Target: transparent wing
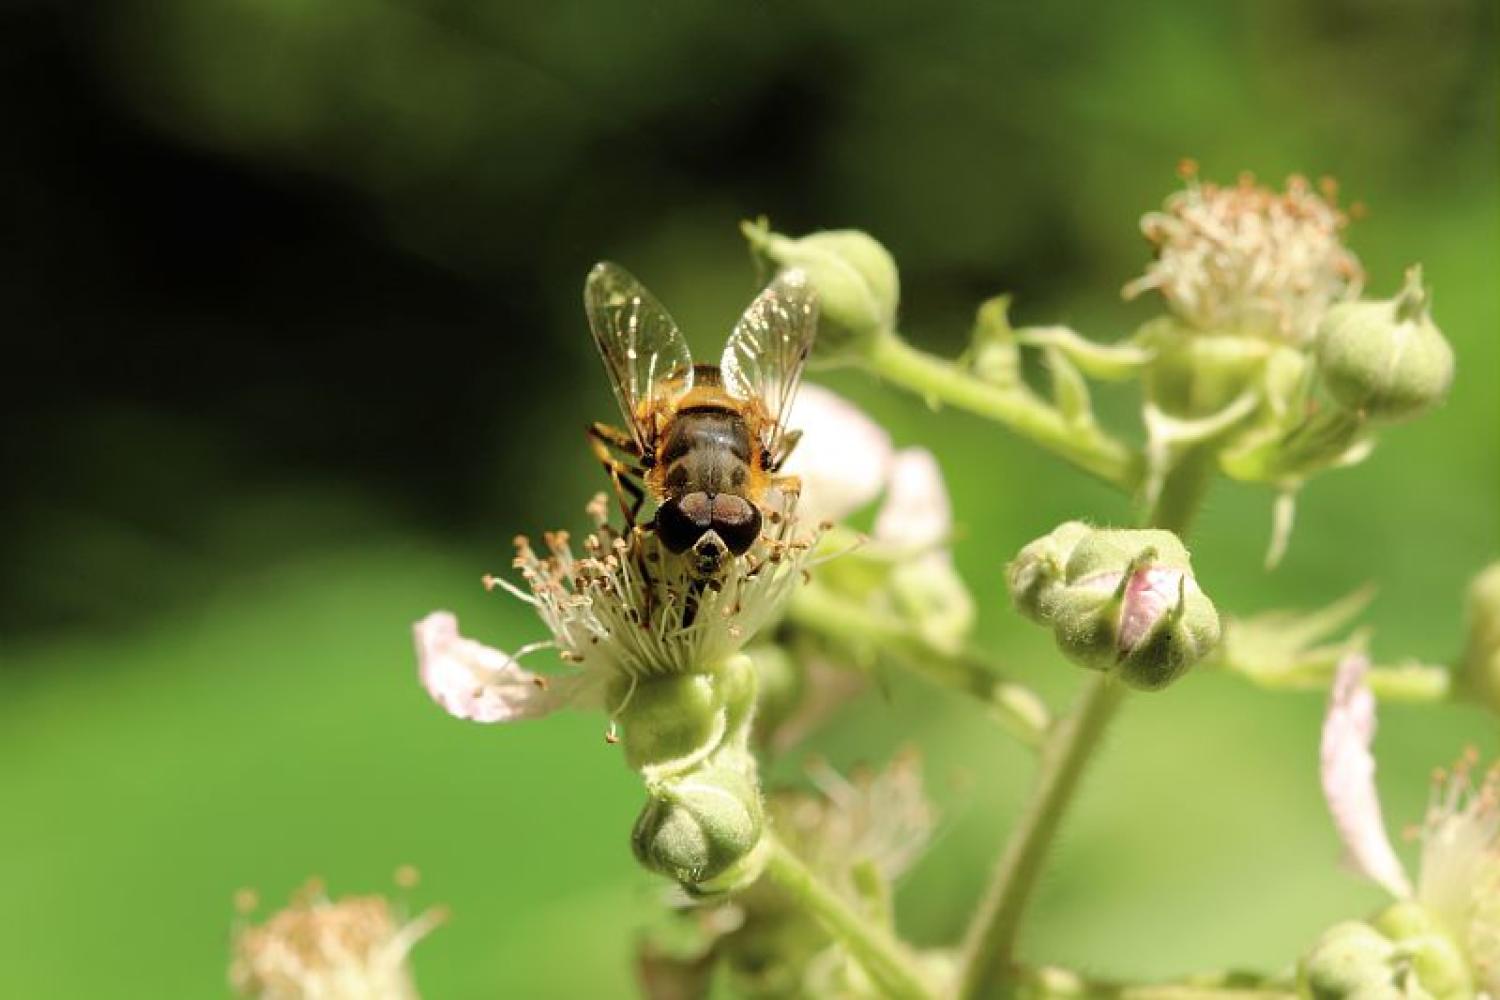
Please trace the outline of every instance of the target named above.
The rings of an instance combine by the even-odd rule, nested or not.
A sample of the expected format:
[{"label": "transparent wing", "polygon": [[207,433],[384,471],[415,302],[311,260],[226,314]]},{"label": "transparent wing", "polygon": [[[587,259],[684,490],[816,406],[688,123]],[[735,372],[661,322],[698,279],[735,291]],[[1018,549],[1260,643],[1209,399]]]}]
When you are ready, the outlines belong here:
[{"label": "transparent wing", "polygon": [[729,337],[720,363],[725,389],[741,399],[758,400],[764,406],[767,423],[762,444],[773,455],[777,453],[786,430],[785,421],[810,352],[817,325],[818,309],[816,293],[802,271],[783,271],[751,304]]},{"label": "transparent wing", "polygon": [[655,438],[654,415],[659,405],[675,399],[692,387],[693,367],[690,352],[675,322],[657,300],[631,274],[613,263],[603,262],[593,266],[586,280],[584,299],[591,330],[609,376],[611,386],[637,444],[648,453]]}]

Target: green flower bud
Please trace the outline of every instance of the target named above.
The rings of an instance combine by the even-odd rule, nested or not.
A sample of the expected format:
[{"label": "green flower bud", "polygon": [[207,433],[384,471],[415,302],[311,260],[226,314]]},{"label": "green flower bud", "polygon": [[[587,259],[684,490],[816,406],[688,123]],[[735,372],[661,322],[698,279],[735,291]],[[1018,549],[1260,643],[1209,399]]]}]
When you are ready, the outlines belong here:
[{"label": "green flower bud", "polygon": [[[1030,617],[1052,627],[1058,645],[1067,657],[1086,667],[1112,672],[1134,688],[1153,691],[1169,685],[1214,647],[1221,633],[1217,611],[1193,578],[1187,551],[1173,533],[1160,530],[1090,529],[1072,521],[1022,551],[1009,570],[1013,601]],[[1067,552],[1059,573],[1058,555]]]},{"label": "green flower bud", "polygon": [[1473,981],[1468,962],[1457,944],[1431,914],[1415,901],[1402,901],[1390,906],[1371,921],[1371,925],[1397,944],[1397,958],[1407,966],[1415,978],[1415,984],[1439,1000],[1473,996]]},{"label": "green flower bud", "polygon": [[1056,588],[1061,586],[1066,565],[1076,545],[1094,529],[1080,521],[1069,521],[1024,547],[1007,568],[1008,589],[1016,609],[1028,618],[1045,625],[1050,621],[1043,608],[1051,599]]},{"label": "green flower bud", "polygon": [[1467,599],[1468,638],[1461,666],[1461,677],[1466,691],[1492,711],[1500,714],[1500,561],[1483,569],[1469,584]]},{"label": "green flower bud", "polygon": [[1299,992],[1315,1000],[1401,1000],[1407,996],[1395,980],[1393,965],[1397,954],[1396,946],[1378,931],[1366,924],[1354,920],[1335,925],[1324,932],[1312,949],[1301,961],[1298,972]]},{"label": "green flower bud", "polygon": [[753,758],[738,751],[727,751],[686,776],[657,784],[632,831],[632,847],[637,860],[647,868],[673,878],[691,892],[703,894],[733,890],[757,878],[765,858],[764,818]]},{"label": "green flower bud", "polygon": [[820,327],[814,350],[819,356],[828,357],[861,353],[877,336],[894,331],[896,311],[899,299],[899,274],[893,258],[879,242],[859,230],[838,230],[818,232],[797,239],[771,232],[767,221],[742,223],[742,231],[751,245],[752,251],[782,269],[803,269],[819,295]]},{"label": "green flower bud", "polygon": [[977,377],[997,385],[1012,386],[1020,381],[1020,350],[1015,332],[1009,320],[1010,296],[1001,295],[982,302],[977,312],[967,358],[969,366]]},{"label": "green flower bud", "polygon": [[1341,407],[1378,419],[1394,421],[1410,418],[1445,398],[1453,377],[1453,357],[1451,348],[1429,315],[1430,292],[1422,286],[1420,267],[1410,269],[1401,293],[1389,300],[1345,303],[1331,307],[1319,325],[1316,355],[1325,387]]}]

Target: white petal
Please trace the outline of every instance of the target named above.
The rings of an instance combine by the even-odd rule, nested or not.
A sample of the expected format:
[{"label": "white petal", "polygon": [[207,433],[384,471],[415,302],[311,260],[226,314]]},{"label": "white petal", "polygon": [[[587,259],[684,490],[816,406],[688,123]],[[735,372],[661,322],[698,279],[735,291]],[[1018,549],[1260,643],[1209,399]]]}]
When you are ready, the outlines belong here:
[{"label": "white petal", "polygon": [[1363,680],[1370,663],[1362,654],[1350,654],[1340,661],[1332,688],[1321,740],[1321,777],[1324,794],[1338,833],[1356,870],[1400,899],[1411,896],[1410,882],[1388,838],[1375,783],[1375,761],[1370,751],[1376,727],[1375,698]]},{"label": "white petal", "polygon": [[802,436],[782,472],[802,478],[802,490],[797,509],[798,517],[807,524],[841,520],[875,499],[885,484],[893,450],[889,434],[856,406],[828,389],[809,384],[801,386],[786,423],[790,430],[802,430]]},{"label": "white petal", "polygon": [[456,616],[440,610],[415,623],[414,634],[421,681],[432,699],[453,716],[486,724],[544,716],[566,701],[566,691],[554,690],[551,682],[520,667],[510,655],[459,635]]},{"label": "white petal", "polygon": [[930,549],[946,543],[952,531],[952,508],[940,467],[932,453],[922,448],[907,448],[896,454],[891,464],[885,498],[875,520],[874,535],[879,540],[901,548]]}]

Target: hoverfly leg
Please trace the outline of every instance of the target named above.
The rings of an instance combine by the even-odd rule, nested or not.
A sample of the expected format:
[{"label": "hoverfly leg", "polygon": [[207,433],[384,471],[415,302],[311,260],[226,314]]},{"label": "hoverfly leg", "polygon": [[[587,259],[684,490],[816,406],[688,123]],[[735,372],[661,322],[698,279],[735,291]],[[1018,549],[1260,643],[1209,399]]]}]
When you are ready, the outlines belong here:
[{"label": "hoverfly leg", "polygon": [[801,429],[787,430],[776,445],[775,451],[770,457],[766,470],[774,473],[783,467],[800,440],[803,433]]},{"label": "hoverfly leg", "polygon": [[645,493],[638,481],[643,471],[637,466],[628,465],[617,457],[611,449],[615,449],[639,461],[641,456],[634,439],[626,433],[606,424],[595,422],[587,430],[591,448],[611,478],[621,510],[625,518],[627,531],[634,526],[645,499]]}]

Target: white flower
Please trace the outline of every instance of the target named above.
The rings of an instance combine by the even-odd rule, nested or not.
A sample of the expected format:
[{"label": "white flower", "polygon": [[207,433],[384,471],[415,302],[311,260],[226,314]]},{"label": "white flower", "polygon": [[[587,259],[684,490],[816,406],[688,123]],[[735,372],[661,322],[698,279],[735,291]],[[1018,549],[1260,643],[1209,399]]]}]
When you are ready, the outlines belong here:
[{"label": "white flower", "polygon": [[1232,187],[1198,182],[1193,164],[1185,170],[1188,187],[1168,197],[1163,211],[1146,214],[1140,227],[1158,253],[1144,275],[1124,287],[1128,299],[1157,289],[1175,313],[1191,326],[1207,332],[1247,334],[1303,344],[1313,337],[1318,321],[1331,304],[1358,296],[1364,276],[1358,260],[1341,242],[1347,218],[1334,204],[1336,190],[1330,180],[1323,183],[1324,198],[1299,176],[1290,177],[1283,193],[1256,184],[1248,174]]},{"label": "white flower", "polygon": [[940,467],[932,453],[922,448],[907,448],[895,454],[890,462],[884,501],[875,518],[874,537],[881,542],[905,550],[948,556],[945,547],[952,532],[953,522],[952,508]]},{"label": "white flower", "polygon": [[[565,705],[595,700],[613,677],[635,679],[688,672],[723,662],[777,614],[801,577],[813,539],[796,536],[797,517],[776,512],[766,515],[766,533],[742,556],[728,560],[714,578],[696,576],[686,561],[665,550],[653,532],[637,527],[624,536],[607,524],[606,500],[601,494],[588,507],[597,525],[576,554],[565,531],[546,534],[547,556],[539,556],[525,537],[517,538],[515,564],[526,588],[488,576],[485,585],[502,588],[532,606],[551,634],[551,640],[531,644],[512,656],[458,635],[456,618],[444,611],[432,614],[414,626],[421,678],[430,695],[451,715],[480,722],[501,722],[538,717]],[[553,648],[575,670],[547,678],[520,668],[518,658],[541,648]]]},{"label": "white flower", "polygon": [[232,986],[240,995],[266,1000],[418,1000],[407,959],[412,947],[444,918],[441,911],[431,910],[410,921],[397,921],[385,899],[378,896],[348,897],[333,903],[313,884],[288,906],[258,926],[247,926],[235,933],[229,978]]},{"label": "white flower", "polygon": [[1419,833],[1422,845],[1415,891],[1387,838],[1374,781],[1375,764],[1369,750],[1375,727],[1375,702],[1363,679],[1369,663],[1358,654],[1346,657],[1339,666],[1323,730],[1321,781],[1337,830],[1359,871],[1398,898],[1416,903],[1460,945],[1477,980],[1491,997],[1500,997],[1500,764],[1478,773],[1476,753],[1469,751],[1453,769],[1435,775],[1433,796]]},{"label": "white flower", "polygon": [[797,507],[799,516],[809,524],[840,521],[874,500],[886,485],[894,450],[889,434],[854,404],[825,388],[804,383],[793,403],[786,426],[803,434],[782,471],[801,478],[802,488]]}]

